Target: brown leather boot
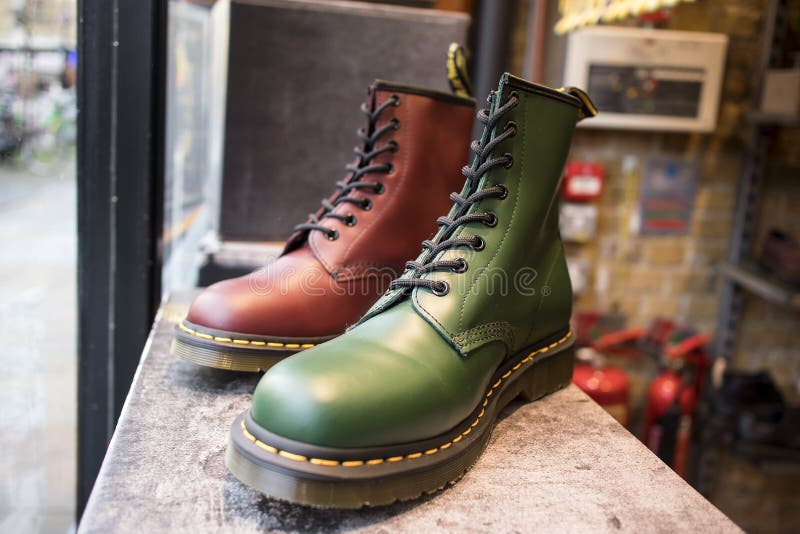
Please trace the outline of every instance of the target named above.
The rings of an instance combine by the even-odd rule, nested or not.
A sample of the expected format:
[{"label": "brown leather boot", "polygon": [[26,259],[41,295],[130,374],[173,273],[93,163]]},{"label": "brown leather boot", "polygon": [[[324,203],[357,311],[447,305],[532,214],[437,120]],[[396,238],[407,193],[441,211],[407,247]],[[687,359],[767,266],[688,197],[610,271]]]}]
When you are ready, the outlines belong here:
[{"label": "brown leather boot", "polygon": [[206,366],[241,371],[263,371],[286,356],[335,337],[359,319],[404,269],[405,260],[419,254],[419,243],[434,233],[429,221],[447,212],[451,204],[449,193],[460,189],[463,179],[460,170],[470,136],[474,111],[474,99],[376,80],[362,109],[367,116],[366,127],[357,133],[362,145],[356,148],[357,160],[347,167],[348,176],[337,184],[337,189],[304,224],[297,225],[281,256],[269,265],[249,275],[217,283],[204,290],[193,302],[186,318],[176,326],[173,351],[180,358]]}]

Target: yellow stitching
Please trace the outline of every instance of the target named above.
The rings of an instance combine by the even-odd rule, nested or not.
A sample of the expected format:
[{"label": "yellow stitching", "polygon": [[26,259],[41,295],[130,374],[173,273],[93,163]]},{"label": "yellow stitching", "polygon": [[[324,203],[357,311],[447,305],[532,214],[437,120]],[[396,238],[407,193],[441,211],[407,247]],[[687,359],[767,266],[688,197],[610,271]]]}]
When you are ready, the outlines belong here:
[{"label": "yellow stitching", "polygon": [[186,326],[182,322],[178,324],[179,329],[191,335],[205,339],[214,340],[218,342],[239,344],[244,345],[249,344],[257,346],[281,347],[290,348],[299,348],[303,349],[315,347],[317,344],[309,343],[302,344],[296,343],[288,343],[268,342],[252,340],[215,336],[199,332]]},{"label": "yellow stitching", "polygon": [[309,462],[316,465],[331,466],[338,466],[340,462],[333,460],[329,460],[314,458],[310,458]]},{"label": "yellow stitching", "polygon": [[192,334],[196,334],[195,330],[193,330],[187,327],[182,323],[179,323],[179,327],[180,329]]},{"label": "yellow stitching", "polygon": [[247,439],[251,441],[255,441],[256,438],[248,431],[246,427],[243,418],[241,421],[241,426],[243,434]]},{"label": "yellow stitching", "polygon": [[[362,460],[339,461],[314,458],[309,459],[304,456],[276,449],[259,441],[247,429],[242,418],[240,425],[244,436],[262,449],[296,461],[306,461],[316,465],[335,466],[340,465],[348,467],[355,467],[365,465],[377,465],[383,463],[384,459]],[[569,331],[565,336],[555,343],[541,349],[534,351],[508,372],[502,376],[500,380],[486,393],[483,404],[483,408],[487,406],[489,398],[501,383],[524,363],[531,360],[535,355],[546,352],[554,346],[560,345],[573,335]],[[486,409],[482,409],[474,422],[463,432],[452,440],[436,448],[425,450],[424,455],[432,455],[449,448],[459,442],[471,432],[485,414]],[[422,457],[422,451],[408,455],[389,457],[384,461],[393,463],[408,459],[416,459]],[[181,329],[187,329],[181,324]]]},{"label": "yellow stitching", "polygon": [[255,445],[268,452],[274,453],[278,452],[276,448],[271,446],[264,443],[259,440],[254,440]]},{"label": "yellow stitching", "polygon": [[278,452],[279,455],[292,460],[297,461],[307,461],[307,457],[306,457],[302,455],[291,453],[290,452],[282,450]]}]

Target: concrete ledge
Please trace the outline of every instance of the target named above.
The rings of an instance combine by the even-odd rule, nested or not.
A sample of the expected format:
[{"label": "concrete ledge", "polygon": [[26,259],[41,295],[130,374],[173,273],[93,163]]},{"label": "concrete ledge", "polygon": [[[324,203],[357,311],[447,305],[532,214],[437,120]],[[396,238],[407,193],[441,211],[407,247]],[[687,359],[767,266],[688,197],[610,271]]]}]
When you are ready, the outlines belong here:
[{"label": "concrete ledge", "polygon": [[668,532],[684,531],[741,532],[733,523],[654,456],[641,443],[574,386],[532,404],[511,404],[495,429],[487,451],[456,486],[415,502],[353,512],[317,510],[271,500],[239,483],[225,468],[224,457],[229,423],[247,407],[259,376],[203,369],[169,356],[172,326],[185,315],[192,294],[182,294],[166,301],[162,306],[114,436],[78,531],[82,532],[174,532],[351,531],[417,532],[518,531],[583,532],[587,531]]}]

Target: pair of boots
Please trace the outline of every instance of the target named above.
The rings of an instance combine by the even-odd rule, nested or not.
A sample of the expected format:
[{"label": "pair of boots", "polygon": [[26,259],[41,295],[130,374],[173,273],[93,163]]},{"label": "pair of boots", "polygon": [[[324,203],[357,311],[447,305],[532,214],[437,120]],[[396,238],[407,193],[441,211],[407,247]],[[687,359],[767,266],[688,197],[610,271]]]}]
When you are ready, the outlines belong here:
[{"label": "pair of boots", "polygon": [[518,395],[532,401],[568,384],[572,375],[571,288],[558,227],[559,182],[575,123],[596,113],[586,95],[577,89],[553,90],[504,73],[477,119],[485,126],[480,140],[472,142],[473,161],[458,174],[470,134],[473,99],[383,82],[375,82],[362,109],[367,117],[356,159],[335,191],[291,236],[281,257],[261,271],[211,286],[200,294],[175,332],[174,353],[188,361],[225,369],[266,372],[254,392],[252,407],[233,422],[226,460],[229,470],[244,483],[268,495],[288,501],[324,507],[353,508],[415,498],[458,480],[478,457],[502,408]]}]

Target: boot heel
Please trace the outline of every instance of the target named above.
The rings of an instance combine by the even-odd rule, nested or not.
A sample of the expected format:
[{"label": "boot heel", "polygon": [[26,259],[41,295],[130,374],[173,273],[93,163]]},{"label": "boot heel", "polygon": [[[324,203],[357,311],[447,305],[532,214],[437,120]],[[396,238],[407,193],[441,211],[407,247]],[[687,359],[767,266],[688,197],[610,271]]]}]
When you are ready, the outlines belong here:
[{"label": "boot heel", "polygon": [[520,378],[521,388],[518,396],[527,401],[534,401],[560,389],[568,385],[572,378],[574,359],[574,347],[570,346],[562,351],[542,358],[534,363]]}]

